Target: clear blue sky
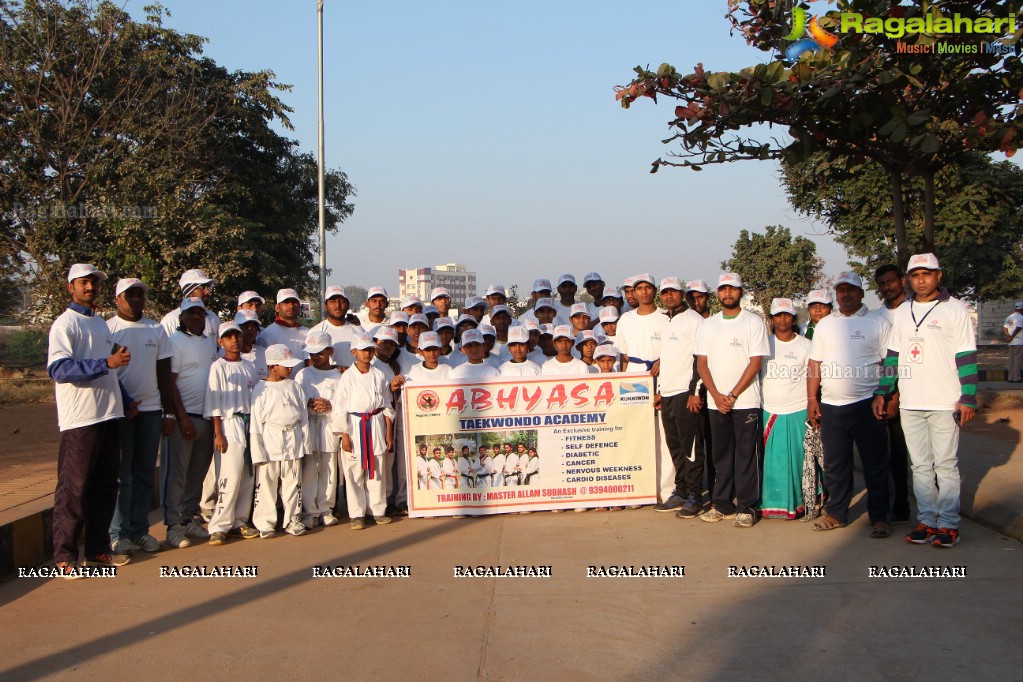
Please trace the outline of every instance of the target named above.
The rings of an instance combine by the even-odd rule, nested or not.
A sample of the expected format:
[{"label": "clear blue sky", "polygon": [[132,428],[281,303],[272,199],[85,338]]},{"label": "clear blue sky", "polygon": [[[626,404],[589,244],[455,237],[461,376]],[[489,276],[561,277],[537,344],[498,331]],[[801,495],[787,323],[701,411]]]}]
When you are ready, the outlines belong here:
[{"label": "clear blue sky", "polygon": [[[770,58],[728,34],[725,0],[624,2],[588,1],[494,3],[444,0],[433,2],[348,2],[325,0],[326,157],[328,167],[345,171],[358,189],[355,214],[328,243],[329,283],[381,285],[396,291],[397,269],[460,261],[477,272],[480,287],[494,281],[528,290],[533,278],[599,271],[610,284],[639,272],[714,280],[741,229],[758,231],[777,223],[814,239],[831,275],[847,267],[844,251],[788,207],[773,162],[747,162],[710,168],[701,173],[676,168],[648,174],[651,162],[668,151],[662,143],[676,101],[642,101],[626,112],[614,101],[613,85],[629,82],[633,66],[669,62],[686,73],[699,61],[709,70],[737,69]],[[305,151],[317,150],[316,0],[165,0],[169,28],[210,38],[205,53],[229,69],[274,71],[280,81],[294,86],[279,97],[293,109],[294,136]],[[140,18],[145,0],[129,0],[127,9]]]}]

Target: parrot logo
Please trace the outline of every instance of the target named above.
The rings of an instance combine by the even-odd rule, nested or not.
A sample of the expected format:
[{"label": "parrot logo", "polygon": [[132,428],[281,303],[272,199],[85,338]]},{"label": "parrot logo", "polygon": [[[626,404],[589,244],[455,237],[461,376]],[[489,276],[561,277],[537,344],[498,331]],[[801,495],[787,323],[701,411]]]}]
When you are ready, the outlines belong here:
[{"label": "parrot logo", "polygon": [[795,41],[785,49],[785,60],[795,62],[806,52],[815,53],[823,48],[830,49],[838,42],[838,37],[822,28],[819,24],[816,14],[807,23],[807,14],[805,9],[796,6],[792,10],[792,30],[784,39],[788,41]]}]

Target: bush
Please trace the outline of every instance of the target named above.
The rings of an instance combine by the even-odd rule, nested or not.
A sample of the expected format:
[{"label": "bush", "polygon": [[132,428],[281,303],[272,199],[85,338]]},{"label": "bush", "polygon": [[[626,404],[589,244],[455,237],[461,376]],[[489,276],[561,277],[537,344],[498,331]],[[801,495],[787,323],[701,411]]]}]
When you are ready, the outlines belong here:
[{"label": "bush", "polygon": [[5,332],[0,332],[0,367],[22,368],[46,364],[48,338],[47,333],[43,331],[21,329]]}]

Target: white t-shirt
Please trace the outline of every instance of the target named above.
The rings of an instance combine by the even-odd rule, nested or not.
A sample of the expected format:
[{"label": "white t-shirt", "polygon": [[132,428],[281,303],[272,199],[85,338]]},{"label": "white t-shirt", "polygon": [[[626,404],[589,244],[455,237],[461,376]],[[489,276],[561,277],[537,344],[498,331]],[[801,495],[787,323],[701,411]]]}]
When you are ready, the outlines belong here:
[{"label": "white t-shirt", "polygon": [[961,387],[955,357],[957,353],[976,351],[976,335],[967,308],[957,299],[951,297],[944,301],[920,302],[906,302],[898,309],[888,348],[899,353],[899,374],[900,408],[912,410],[954,410],[961,396]]},{"label": "white t-shirt", "polygon": [[541,372],[540,367],[529,359],[527,359],[520,363],[516,363],[510,360],[503,363],[499,370],[500,376],[505,377],[539,376]]},{"label": "white t-shirt", "polygon": [[250,450],[253,464],[302,459],[306,440],[305,431],[308,427],[308,414],[304,392],[296,382],[290,378],[274,382],[266,381],[260,382],[252,394],[252,411],[250,419]]},{"label": "white t-shirt", "polygon": [[544,354],[541,348],[538,346],[527,354],[527,359],[531,361],[540,367],[550,358]]},{"label": "white t-shirt", "polygon": [[[75,382],[55,383],[59,430],[63,431],[99,423],[124,416],[124,409],[116,372],[109,371],[88,382]],[[110,356],[113,343],[112,335],[105,321],[99,316],[88,316],[68,308],[55,321],[50,328],[47,367],[62,359],[80,360],[105,359]]]},{"label": "white t-shirt", "polygon": [[186,412],[190,414],[203,415],[206,390],[212,364],[217,360],[217,346],[211,337],[189,335],[177,330],[168,338],[172,351],[171,362],[171,372],[177,375],[176,385]]},{"label": "white t-shirt", "polygon": [[257,373],[258,379],[265,380],[268,375],[268,368],[265,357],[265,349],[259,346],[254,345],[249,353],[241,353],[242,359],[253,363]]},{"label": "white t-shirt", "polygon": [[768,336],[770,355],[763,363],[760,375],[763,393],[763,409],[773,414],[785,415],[807,409],[806,374],[811,342],[798,334],[790,341],[780,341],[775,335]]},{"label": "white t-shirt", "polygon": [[355,314],[357,316],[363,329],[371,338],[374,337],[377,330],[380,326],[386,326],[388,323],[388,317],[385,312],[384,319],[380,322],[372,322],[369,318],[369,310],[362,310]]},{"label": "white t-shirt", "polygon": [[882,317],[891,324],[894,324],[894,320],[895,312],[899,306],[895,308],[888,308],[886,304],[882,303],[882,305],[877,308],[871,310],[869,314],[880,316]]},{"label": "white t-shirt", "polygon": [[[765,322],[757,315],[745,310],[741,310],[735,318],[727,318],[720,312],[704,320],[698,328],[693,354],[707,357],[708,369],[719,392],[726,393],[736,385],[753,357],[768,357],[770,353]],[[733,409],[753,409],[762,407],[759,382],[754,380],[749,387],[740,394],[733,405]],[[716,409],[716,403],[708,391],[708,409]]]},{"label": "white t-shirt", "polygon": [[262,330],[255,343],[265,348],[275,344],[284,344],[290,349],[296,358],[306,358],[308,354],[304,353],[305,339],[309,330],[303,326],[287,327],[274,322]]},{"label": "white t-shirt", "polygon": [[[1010,336],[1018,327],[1023,326],[1023,314],[1018,312],[1014,312],[1007,317],[1003,326],[1007,331]],[[1021,331],[1007,344],[1011,346],[1016,346],[1023,345],[1023,331]]]},{"label": "white t-shirt", "polygon": [[427,384],[446,380],[452,372],[452,368],[445,364],[439,362],[437,367],[433,369],[428,369],[420,362],[411,367],[405,377],[406,381],[413,383]]},{"label": "white t-shirt", "polygon": [[[162,318],[160,323],[169,338],[175,331],[178,331],[180,322],[180,309],[174,309],[169,312]],[[220,324],[220,320],[218,316],[210,310],[206,309],[206,319],[204,331],[205,335],[211,338],[217,338]]]},{"label": "white t-shirt", "polygon": [[[661,357],[661,342],[664,324],[669,320],[662,309],[658,309],[654,312],[646,315],[641,315],[635,310],[624,314],[619,318],[615,339],[616,347],[623,355],[652,363]],[[646,373],[650,370],[645,364],[630,361],[626,373]]]},{"label": "white t-shirt", "polygon": [[658,377],[659,391],[662,396],[669,397],[688,391],[693,375],[694,357],[693,350],[696,334],[704,319],[690,308],[685,311],[667,320],[662,331],[660,372]]},{"label": "white t-shirt", "polygon": [[398,351],[397,361],[403,376],[407,375],[413,366],[417,365],[422,363],[423,357],[414,352],[410,352],[407,348],[400,348]]},{"label": "white t-shirt", "polygon": [[842,406],[868,399],[878,387],[880,375],[880,364],[886,355],[891,331],[891,326],[883,316],[868,314],[867,306],[861,306],[860,310],[847,317],[836,310],[815,325],[811,348],[810,359],[821,363],[822,402],[829,405]]},{"label": "white t-shirt", "polygon": [[579,375],[599,372],[599,368],[594,365],[588,365],[581,360],[573,357],[571,361],[567,362],[560,362],[556,357],[552,357],[542,365],[540,374],[545,376],[556,375]]},{"label": "white t-shirt", "polygon": [[332,360],[334,365],[349,366],[353,363],[353,357],[351,353],[351,342],[356,334],[365,331],[360,327],[347,322],[343,325],[335,325],[325,319],[313,327],[311,331],[325,332],[330,336],[333,348]]},{"label": "white t-shirt", "polygon": [[237,415],[248,414],[251,410],[253,391],[257,384],[266,383],[259,381],[254,365],[246,360],[230,361],[219,357],[211,366],[204,399],[203,416],[207,419],[218,417],[222,419],[226,438],[229,442],[241,445],[247,444],[247,433],[244,420],[231,418]]},{"label": "white t-shirt", "polygon": [[449,375],[448,379],[476,379],[496,377],[499,376],[499,370],[491,363],[485,361],[479,364],[466,362],[452,369]]},{"label": "white t-shirt", "polygon": [[308,427],[305,432],[304,454],[330,452],[336,448],[337,438],[331,431],[329,422],[330,412],[319,413],[308,409],[308,401],[318,397],[332,401],[341,375],[337,369],[320,370],[310,365],[298,370],[293,376],[294,382],[300,386],[305,397],[308,416]]},{"label": "white t-shirt", "polygon": [[171,358],[171,350],[169,341],[163,326],[151,319],[143,317],[136,323],[116,316],[106,321],[114,342],[124,347],[132,354],[130,363],[117,369],[117,377],[133,400],[139,403],[138,409],[143,412],[161,411],[162,407],[157,378],[156,361]]}]

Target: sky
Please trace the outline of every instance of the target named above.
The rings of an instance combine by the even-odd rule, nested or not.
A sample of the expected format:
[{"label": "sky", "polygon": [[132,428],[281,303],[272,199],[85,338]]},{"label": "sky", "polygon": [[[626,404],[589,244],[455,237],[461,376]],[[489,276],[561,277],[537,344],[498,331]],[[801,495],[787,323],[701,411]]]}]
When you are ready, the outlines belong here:
[{"label": "sky", "polygon": [[[480,287],[499,282],[527,293],[534,278],[599,271],[610,285],[641,272],[714,282],[740,231],[780,224],[814,240],[831,276],[847,268],[845,250],[787,204],[775,162],[749,161],[710,167],[700,173],[668,167],[650,175],[650,163],[669,151],[664,144],[676,100],[642,101],[623,111],[615,100],[613,86],[630,82],[633,67],[670,63],[684,74],[700,61],[709,70],[733,70],[772,59],[729,33],[725,0],[625,3],[605,0],[497,3],[456,0],[372,2],[324,1],[325,157],[327,168],[344,171],[357,189],[354,214],[327,242],[328,284],[397,287],[398,269],[460,262],[476,273]],[[206,54],[230,70],[270,70],[292,89],[278,95],[292,110],[293,131],[283,131],[309,153],[317,150],[317,0],[164,0],[166,27],[207,37]],[[128,0],[126,9],[139,19],[150,0]]]}]

